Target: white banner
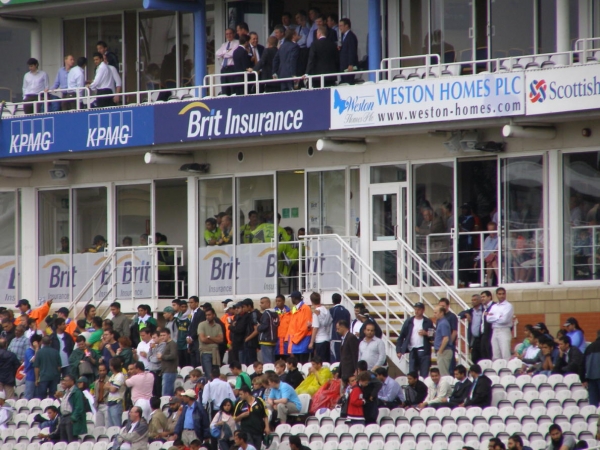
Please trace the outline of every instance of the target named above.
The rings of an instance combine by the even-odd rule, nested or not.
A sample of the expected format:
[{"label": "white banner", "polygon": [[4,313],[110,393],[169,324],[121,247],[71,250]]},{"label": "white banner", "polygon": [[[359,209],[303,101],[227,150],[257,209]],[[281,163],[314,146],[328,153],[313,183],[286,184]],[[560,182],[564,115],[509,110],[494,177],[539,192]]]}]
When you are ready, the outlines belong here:
[{"label": "white banner", "polygon": [[526,82],[527,104],[526,115],[536,115],[580,110],[597,109],[600,98],[600,66],[595,64],[572,67],[567,67],[542,70],[527,71],[525,76]]},{"label": "white banner", "polygon": [[[52,300],[56,302],[71,302],[71,286],[75,297],[80,293],[82,289],[97,271],[105,259],[104,253],[84,253],[73,255],[73,268],[69,263],[69,255],[48,255],[39,257],[39,299]],[[116,274],[117,278],[115,298],[131,298],[134,289],[133,298],[150,298],[152,275],[150,268],[151,256],[146,249],[138,249],[133,252],[125,251],[116,254],[117,269]],[[100,278],[100,283],[108,284],[96,296],[103,296],[109,288],[112,267],[108,265]]]},{"label": "white banner", "polygon": [[483,74],[471,76],[430,78],[421,80],[383,83],[333,88],[331,92],[331,129],[339,129],[363,127],[372,127],[483,118],[521,115],[525,114],[524,85],[524,76],[522,72],[502,74]]},{"label": "white banner", "polygon": [[16,281],[16,258],[13,256],[0,256],[0,304],[10,304],[15,305],[16,303],[15,285]]}]

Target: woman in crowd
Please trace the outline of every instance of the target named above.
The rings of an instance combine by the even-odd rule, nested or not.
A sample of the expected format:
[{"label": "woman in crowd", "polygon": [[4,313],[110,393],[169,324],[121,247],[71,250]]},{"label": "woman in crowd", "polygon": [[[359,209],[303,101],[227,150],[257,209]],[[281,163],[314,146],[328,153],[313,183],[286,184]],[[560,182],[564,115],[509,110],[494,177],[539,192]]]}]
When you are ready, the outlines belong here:
[{"label": "woman in crowd", "polygon": [[234,407],[233,402],[229,399],[225,399],[221,404],[219,412],[214,417],[210,426],[212,435],[214,436],[213,431],[214,429],[216,434],[216,429],[220,428],[220,434],[218,438],[218,450],[229,450],[233,445],[233,433],[236,429],[236,425],[233,416]]}]

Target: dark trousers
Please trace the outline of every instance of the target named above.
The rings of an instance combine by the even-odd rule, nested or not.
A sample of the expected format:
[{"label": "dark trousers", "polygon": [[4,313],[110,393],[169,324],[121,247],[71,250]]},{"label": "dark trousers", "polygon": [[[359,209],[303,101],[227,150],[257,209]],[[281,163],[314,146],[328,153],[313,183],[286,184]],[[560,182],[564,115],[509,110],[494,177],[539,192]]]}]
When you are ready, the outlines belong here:
[{"label": "dark trousers", "polygon": [[598,407],[600,404],[600,379],[587,379],[588,384],[589,400],[589,404]]},{"label": "dark trousers", "polygon": [[355,75],[342,75],[344,76],[340,76],[340,83],[347,83],[351,85],[353,85],[355,82]]},{"label": "dark trousers", "polygon": [[417,371],[421,377],[426,378],[429,376],[429,371],[431,364],[431,354],[427,352],[422,348],[414,348],[410,350],[409,363],[409,371]]},{"label": "dark trousers", "polygon": [[189,355],[190,365],[194,367],[195,368],[200,366],[201,365],[200,354],[198,345],[198,341],[196,340],[189,345]]},{"label": "dark trousers", "polygon": [[245,347],[240,353],[240,355],[241,363],[246,365],[247,366],[251,365],[258,360],[257,355],[257,349],[255,348],[249,348]]},{"label": "dark trousers", "polygon": [[[37,105],[31,104],[27,104],[23,105],[24,114],[34,114],[34,106],[36,107],[36,111],[35,112],[38,113],[42,112],[43,108]],[[29,102],[38,101],[39,99],[39,95],[34,95],[30,94],[25,96],[23,102]]]},{"label": "dark trousers", "polygon": [[[114,106],[113,97],[107,96],[105,97],[97,98],[94,102],[94,107],[103,107]],[[98,89],[97,91],[97,95],[104,95],[113,94],[113,91],[110,89]]]},{"label": "dark trousers", "polygon": [[263,438],[263,434],[248,434],[248,444],[250,444],[254,446],[257,450],[262,448],[262,444]]},{"label": "dark trousers", "polygon": [[71,415],[62,415],[59,425],[59,429],[60,441],[70,443],[76,440],[73,435],[73,425],[71,419]]},{"label": "dark trousers", "polygon": [[228,354],[228,363],[231,364],[232,362],[236,362],[241,363],[240,356],[240,350],[237,348],[233,347],[229,349]]},{"label": "dark trousers", "polygon": [[183,350],[178,350],[178,363],[179,367],[183,367],[188,366],[190,365],[190,361],[189,354],[187,349]]},{"label": "dark trousers", "polygon": [[331,349],[330,361],[331,363],[338,362],[340,361],[341,345],[341,341],[334,341],[330,343]]},{"label": "dark trousers", "polygon": [[54,394],[55,394],[57,390],[58,380],[53,380],[49,381],[40,381],[35,389],[35,397],[39,399],[44,399],[50,397],[54,398]]},{"label": "dark trousers", "polygon": [[471,348],[471,358],[474,364],[475,364],[482,359],[481,354],[481,337],[477,336],[479,337],[472,337]]},{"label": "dark trousers", "polygon": [[484,335],[483,334],[481,338],[480,355],[480,359],[492,359],[491,337],[491,332],[489,336]]},{"label": "dark trousers", "polygon": [[323,362],[330,362],[330,343],[331,342],[328,341],[321,343],[315,343],[314,354],[314,355],[319,357],[321,358]]},{"label": "dark trousers", "polygon": [[303,364],[308,362],[310,354],[308,353],[303,353],[301,354],[294,354],[293,357],[294,355],[297,359],[299,363],[303,363]]},{"label": "dark trousers", "polygon": [[153,373],[154,377],[153,392],[153,396],[157,397],[161,397],[162,395],[162,376],[160,372],[161,371],[153,371],[150,373]]},{"label": "dark trousers", "polygon": [[[221,83],[224,84],[229,84],[234,82],[235,81],[235,77],[231,76],[224,76],[222,77],[221,78]],[[227,66],[221,69],[221,74],[226,74],[235,72],[235,70],[234,66]],[[233,92],[233,88],[228,86],[222,86],[222,90],[221,92],[226,95],[231,95]]]}]

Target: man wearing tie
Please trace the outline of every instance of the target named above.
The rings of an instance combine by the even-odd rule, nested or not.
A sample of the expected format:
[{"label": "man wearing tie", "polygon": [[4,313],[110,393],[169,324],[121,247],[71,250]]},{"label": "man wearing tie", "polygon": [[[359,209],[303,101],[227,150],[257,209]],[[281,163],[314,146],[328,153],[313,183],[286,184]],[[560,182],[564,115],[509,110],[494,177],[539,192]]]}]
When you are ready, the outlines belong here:
[{"label": "man wearing tie", "polygon": [[475,364],[470,367],[469,371],[472,378],[473,379],[471,391],[464,403],[458,406],[470,407],[468,406],[477,406],[483,409],[491,405],[491,391],[492,383],[489,377],[482,375],[482,368],[477,364]]},{"label": "man wearing tie", "polygon": [[[339,23],[339,32],[341,35],[340,60],[340,72],[352,72],[358,64],[358,41],[356,36],[351,29],[351,21],[347,18],[342,18]],[[354,75],[341,76],[341,82],[344,83],[354,84]]]},{"label": "man wearing tie", "polygon": [[480,359],[492,359],[492,352],[491,341],[493,332],[492,328],[492,324],[485,320],[487,314],[495,304],[492,300],[492,292],[485,290],[481,294],[483,316],[481,324],[481,339],[480,337],[481,346]]},{"label": "man wearing tie", "polygon": [[[239,45],[233,54],[234,68],[235,73],[245,72],[248,69],[252,67],[251,54],[251,46],[248,40],[248,36],[242,35],[239,39]],[[244,84],[243,86],[244,76],[240,75],[235,75],[234,80],[236,84],[232,90],[238,95],[244,95]]]},{"label": "man wearing tie", "polygon": [[473,363],[477,363],[482,359],[481,354],[481,344],[483,311],[483,307],[481,304],[481,296],[477,294],[473,294],[471,300],[472,308],[461,313],[461,318],[466,317],[469,324],[468,333],[468,337],[469,347],[471,351],[471,358]]},{"label": "man wearing tie", "polygon": [[[233,54],[239,45],[239,42],[235,38],[235,30],[228,28],[225,33],[226,37],[226,40],[216,52],[216,56],[221,68],[221,74],[233,73],[235,70],[234,65]],[[233,81],[232,77],[225,76],[220,79],[222,84],[234,82]],[[222,90],[223,94],[229,95],[232,93],[232,89],[223,85]]]},{"label": "man wearing tie", "polygon": [[250,32],[249,37],[250,50],[249,53],[253,66],[256,66],[260,60],[266,48],[258,43],[259,38],[257,32]]},{"label": "man wearing tie", "polygon": [[199,305],[199,299],[196,295],[189,298],[189,305],[191,322],[188,331],[187,341],[190,354],[190,362],[193,367],[197,367],[201,364],[198,337],[198,325],[206,320],[206,315]]}]

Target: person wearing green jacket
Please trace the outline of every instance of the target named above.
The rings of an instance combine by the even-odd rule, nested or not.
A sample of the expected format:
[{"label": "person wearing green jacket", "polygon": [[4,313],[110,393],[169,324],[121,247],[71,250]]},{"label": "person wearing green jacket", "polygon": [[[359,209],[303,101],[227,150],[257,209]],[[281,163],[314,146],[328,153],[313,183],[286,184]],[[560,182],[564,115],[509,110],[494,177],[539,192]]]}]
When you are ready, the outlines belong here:
[{"label": "person wearing green jacket", "polygon": [[61,385],[65,391],[59,395],[60,399],[60,410],[61,418],[59,426],[60,440],[69,443],[77,441],[79,436],[87,435],[86,413],[84,405],[84,397],[82,392],[75,385],[75,378],[71,375],[67,374],[62,378]]},{"label": "person wearing green jacket", "polygon": [[[75,380],[81,376],[85,376],[90,380],[95,380],[97,374],[97,370],[99,355],[93,350],[88,348],[85,337],[81,335],[76,338],[76,344],[69,358],[70,374]],[[82,373],[81,370],[83,366],[87,366],[87,364],[83,365],[79,364],[83,361],[89,362],[94,373]]]}]

